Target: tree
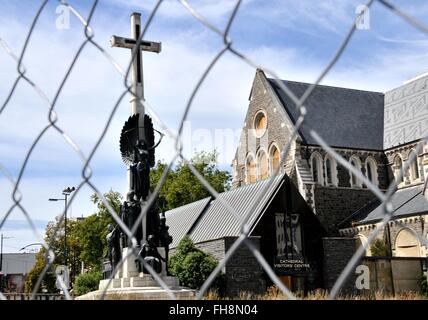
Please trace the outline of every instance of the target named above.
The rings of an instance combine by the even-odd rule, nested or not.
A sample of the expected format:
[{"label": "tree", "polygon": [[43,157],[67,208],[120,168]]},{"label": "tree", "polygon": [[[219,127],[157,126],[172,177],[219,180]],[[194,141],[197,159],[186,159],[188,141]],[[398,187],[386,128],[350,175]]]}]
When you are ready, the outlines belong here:
[{"label": "tree", "polygon": [[374,240],[370,247],[371,252],[372,256],[374,256],[385,257],[390,256],[390,252],[389,247],[386,241],[383,240],[378,238],[379,239]]},{"label": "tree", "polygon": [[[97,194],[93,194],[91,197],[92,202],[96,205],[98,209],[96,213],[87,217],[82,222],[81,220],[79,226],[76,230],[76,234],[79,240],[80,250],[80,258],[87,268],[94,268],[101,271],[101,262],[102,258],[106,253],[106,236],[108,232],[107,228],[109,224],[116,224],[107,208],[100,198]],[[109,204],[116,213],[119,215],[122,197],[120,193],[111,190],[103,195]]]},{"label": "tree", "polygon": [[[192,172],[187,164],[181,161],[176,167],[171,170],[160,192],[158,199],[158,203],[162,210],[169,210],[204,198],[210,196],[209,192]],[[195,154],[191,159],[191,163],[197,170],[217,192],[223,192],[229,189],[231,176],[229,172],[220,170],[217,166],[217,161],[218,153],[214,151],[212,152],[200,152]],[[150,174],[151,188],[153,192],[162,175],[168,164],[158,161],[156,165],[152,170]]]},{"label": "tree", "polygon": [[[64,233],[65,221],[62,216],[57,216],[54,221],[49,222],[46,228],[45,235],[45,242],[48,244],[55,255],[54,266],[59,265],[65,265],[64,257],[65,258],[64,252],[65,244]],[[72,282],[74,278],[80,271],[80,246],[78,236],[76,232],[79,226],[79,221],[67,219],[67,239],[66,243],[67,249],[67,258],[70,274],[70,281]]]},{"label": "tree", "polygon": [[[28,273],[25,284],[25,292],[30,293],[33,291],[40,276],[43,270],[47,264],[45,256],[47,251],[43,248],[38,252],[36,254],[36,259],[35,264],[31,271]],[[49,293],[55,293],[58,291],[56,287],[56,279],[55,275],[52,271],[52,268],[50,268],[44,277],[38,290],[38,292],[43,292],[44,289]]]},{"label": "tree", "polygon": [[[110,213],[99,196],[95,194],[90,197],[92,201],[97,207],[97,211],[83,220],[67,220],[67,259],[70,270],[70,282],[73,283],[75,278],[80,272],[82,260],[88,269],[101,270],[101,260],[106,251],[106,241],[107,227],[109,223],[114,223]],[[48,223],[45,232],[45,241],[54,253],[55,257],[51,270],[55,270],[56,266],[64,264],[64,230],[65,222],[62,216],[57,216],[54,220]],[[36,255],[36,264],[30,272],[27,278],[26,285],[26,290],[31,292],[46,264],[45,259],[45,249],[43,249]],[[111,207],[119,214],[122,197],[120,193],[111,190],[103,195]],[[45,275],[42,284],[49,292],[56,292],[55,283],[55,274],[51,271]]]},{"label": "tree", "polygon": [[211,255],[197,248],[192,241],[189,236],[185,236],[180,242],[177,247],[177,252],[169,258],[169,270],[171,274],[175,276],[180,280],[180,284],[187,287],[195,289],[199,289],[218,264],[217,260]]},{"label": "tree", "polygon": [[[64,232],[65,222],[61,216],[57,216],[54,221],[49,222],[45,230],[45,241],[53,252],[55,256],[54,261],[42,280],[42,284],[39,289],[41,293],[42,288],[47,290],[49,293],[57,292],[55,282],[56,284],[55,268],[59,265],[64,265],[64,248],[65,244],[64,237]],[[80,253],[80,247],[78,238],[76,236],[76,229],[79,223],[78,221],[68,220],[67,223],[67,259],[70,270],[70,281],[72,282],[74,278],[80,271],[80,261],[79,257]],[[46,264],[46,251],[43,247],[36,255],[36,263],[28,275],[25,285],[26,292],[32,292]]]}]

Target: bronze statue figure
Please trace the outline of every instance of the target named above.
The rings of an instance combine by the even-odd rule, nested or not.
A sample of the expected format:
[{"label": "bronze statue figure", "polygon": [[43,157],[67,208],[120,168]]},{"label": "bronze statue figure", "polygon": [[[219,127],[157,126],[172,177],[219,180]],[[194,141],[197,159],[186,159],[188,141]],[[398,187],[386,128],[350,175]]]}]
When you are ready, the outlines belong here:
[{"label": "bronze statue figure", "polygon": [[106,237],[107,247],[107,257],[110,262],[111,267],[113,273],[121,258],[120,236],[119,230],[115,227],[112,226],[114,225],[109,224],[108,226],[108,230],[109,232]]},{"label": "bronze statue figure", "polygon": [[[152,119],[145,113],[140,120],[140,114],[136,113],[130,116],[123,127],[120,139],[120,149],[123,161],[129,166],[130,174],[130,190],[127,195],[127,199],[122,204],[120,210],[120,215],[122,220],[128,229],[132,230],[142,212],[141,208],[145,208],[150,192],[150,170],[155,164],[155,149],[164,135],[157,131],[153,127]],[[147,210],[146,215],[137,226],[134,235],[140,248],[139,255],[146,262],[153,267],[155,271],[160,273],[162,270],[162,265],[161,261],[167,261],[167,258],[161,256],[156,248],[161,246],[165,248],[166,256],[172,239],[168,232],[164,215],[160,219],[158,206],[156,199]],[[131,243],[126,234],[122,231],[120,236],[122,247],[129,247]],[[159,133],[161,138],[156,145],[154,135],[155,131]],[[109,249],[109,255],[114,261],[114,249]],[[117,234],[110,232],[110,236],[109,241],[113,243],[113,239]],[[144,272],[148,271],[138,263],[138,268]],[[145,129],[141,133],[141,127]],[[109,248],[114,248],[111,244]],[[141,123],[143,120],[144,126]]]},{"label": "bronze statue figure", "polygon": [[[132,189],[127,195],[127,199],[122,205],[120,211],[121,219],[130,230],[133,228],[141,212],[141,207],[140,202],[135,199],[135,193]],[[141,227],[141,223],[137,228],[134,235],[137,241],[137,244],[140,244],[142,242],[143,238],[142,225]],[[122,231],[122,247],[128,247],[129,244],[127,235]]]},{"label": "bronze statue figure", "polygon": [[[149,234],[147,241],[142,246],[139,252],[138,256],[146,263],[152,267],[155,272],[161,273],[162,269],[162,261],[166,262],[166,259],[161,256],[158,251],[156,242],[154,240],[154,236]],[[136,261],[138,270],[146,274],[149,274],[149,272],[141,261],[137,257]]]}]

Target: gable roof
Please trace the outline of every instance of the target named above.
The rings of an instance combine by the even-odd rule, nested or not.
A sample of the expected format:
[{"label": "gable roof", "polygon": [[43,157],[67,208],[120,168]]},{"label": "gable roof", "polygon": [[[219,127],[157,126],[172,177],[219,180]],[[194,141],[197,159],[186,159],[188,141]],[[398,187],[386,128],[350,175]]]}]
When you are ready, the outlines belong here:
[{"label": "gable roof", "polygon": [[[196,243],[217,239],[229,236],[240,236],[241,222],[225,208],[222,201],[227,202],[236,212],[239,217],[243,218],[247,217],[248,224],[253,227],[253,225],[284,182],[285,174],[280,174],[274,178],[273,182],[266,192],[264,192],[269,179],[264,180],[228,191],[219,194],[219,197],[215,199],[207,198],[166,212],[167,225],[170,227],[170,233],[173,237],[173,242],[170,248],[175,248],[183,237],[188,233],[192,240]],[[262,195],[261,199],[256,205],[255,210],[248,212],[258,199]]]},{"label": "gable roof", "polygon": [[165,213],[167,224],[169,227],[169,234],[173,237],[173,241],[171,244],[172,248],[176,247],[183,236],[187,234],[197,219],[200,215],[205,209],[211,200],[211,197],[208,197],[201,200],[170,210]]},{"label": "gable roof", "polygon": [[[248,225],[251,227],[265,208],[266,205],[282,184],[284,180],[284,173],[274,178],[273,182],[266,192],[264,192],[269,179],[264,180],[228,191],[221,193],[217,199],[213,201],[191,232],[190,236],[195,243],[216,239],[228,236],[239,236],[241,232],[241,223],[234,215],[227,210],[222,201],[227,202],[236,212],[241,219],[247,218]],[[249,211],[262,194],[262,197],[255,207],[253,211]]]},{"label": "gable roof", "polygon": [[[368,150],[383,150],[384,101],[384,93],[351,89],[321,85],[317,85],[312,93],[304,104],[307,110],[304,123],[299,132],[305,143],[318,145],[319,143],[312,138],[310,131],[315,130],[330,146]],[[295,105],[285,92],[281,89],[274,79],[266,78],[292,121],[295,124],[298,118],[298,112]],[[303,94],[309,88],[310,84],[285,80],[281,80],[299,99]]]}]

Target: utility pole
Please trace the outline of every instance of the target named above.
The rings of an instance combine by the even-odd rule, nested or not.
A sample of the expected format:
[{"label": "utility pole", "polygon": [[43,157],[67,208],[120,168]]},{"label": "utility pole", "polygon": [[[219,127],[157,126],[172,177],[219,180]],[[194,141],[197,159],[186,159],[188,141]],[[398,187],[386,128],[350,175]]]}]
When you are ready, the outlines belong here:
[{"label": "utility pole", "polygon": [[3,276],[2,272],[3,260],[3,243],[4,239],[10,239],[13,237],[7,237],[3,235],[3,232],[0,237],[1,238],[0,243],[1,241],[0,248],[0,291],[2,291],[3,287]]}]

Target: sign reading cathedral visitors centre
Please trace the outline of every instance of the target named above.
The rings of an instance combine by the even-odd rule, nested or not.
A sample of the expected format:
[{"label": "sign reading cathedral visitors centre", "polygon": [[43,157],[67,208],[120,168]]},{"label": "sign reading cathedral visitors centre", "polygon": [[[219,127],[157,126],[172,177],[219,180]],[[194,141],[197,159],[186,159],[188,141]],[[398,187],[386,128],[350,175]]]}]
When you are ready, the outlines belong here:
[{"label": "sign reading cathedral visitors centre", "polygon": [[312,268],[310,263],[303,262],[305,261],[301,259],[288,259],[287,257],[283,256],[277,256],[276,258],[275,256],[274,267],[276,272],[280,274],[299,274],[311,272]]}]

